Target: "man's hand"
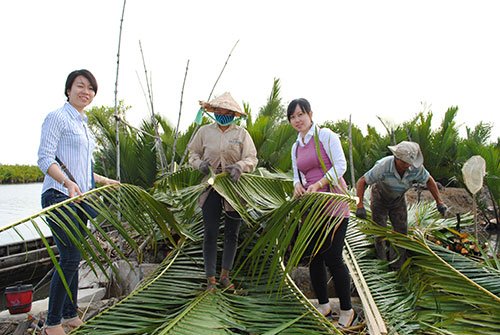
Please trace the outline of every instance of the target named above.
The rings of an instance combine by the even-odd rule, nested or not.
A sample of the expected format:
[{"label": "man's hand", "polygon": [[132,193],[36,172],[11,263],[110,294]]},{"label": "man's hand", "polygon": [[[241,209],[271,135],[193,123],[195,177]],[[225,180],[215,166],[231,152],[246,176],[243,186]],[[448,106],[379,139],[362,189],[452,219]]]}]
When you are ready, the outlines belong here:
[{"label": "man's hand", "polygon": [[365,219],[367,218],[367,214],[365,208],[363,207],[358,207],[356,210],[356,217],[361,219]]},{"label": "man's hand", "polygon": [[234,182],[238,182],[239,179],[242,173],[242,170],[240,166],[236,164],[232,164],[234,165],[230,165],[225,168],[225,171],[229,173],[231,178],[233,181]]},{"label": "man's hand", "polygon": [[209,169],[210,165],[208,161],[203,161],[199,166],[199,171],[205,175],[208,175],[210,171]]},{"label": "man's hand", "polygon": [[448,207],[443,203],[439,204],[437,204],[437,209],[440,214],[444,217],[448,209]]}]

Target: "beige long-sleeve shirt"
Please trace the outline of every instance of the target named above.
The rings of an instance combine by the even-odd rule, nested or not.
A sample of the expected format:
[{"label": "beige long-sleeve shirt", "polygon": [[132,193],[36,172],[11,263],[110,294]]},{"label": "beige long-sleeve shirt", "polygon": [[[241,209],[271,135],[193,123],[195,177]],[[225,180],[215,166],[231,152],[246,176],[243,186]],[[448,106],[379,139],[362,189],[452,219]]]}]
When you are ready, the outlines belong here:
[{"label": "beige long-sleeve shirt", "polygon": [[197,132],[188,147],[190,153],[189,158],[189,163],[197,170],[203,161],[208,161],[213,169],[218,172],[223,172],[228,165],[236,164],[240,166],[243,172],[253,172],[258,162],[256,149],[252,139],[247,131],[242,127],[236,125],[232,125],[223,132],[216,123],[202,126]]}]

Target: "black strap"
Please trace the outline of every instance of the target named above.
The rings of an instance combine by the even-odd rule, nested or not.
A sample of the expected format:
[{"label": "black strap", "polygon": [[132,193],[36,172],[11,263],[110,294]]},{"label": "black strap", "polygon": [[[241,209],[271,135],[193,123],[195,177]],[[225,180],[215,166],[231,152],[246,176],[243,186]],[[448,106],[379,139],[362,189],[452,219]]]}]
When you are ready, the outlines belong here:
[{"label": "black strap", "polygon": [[[298,166],[296,163],[297,172],[299,177],[300,184],[304,187],[305,187],[302,181],[300,169],[299,171]],[[300,144],[298,140],[296,143],[296,153],[295,151],[296,157],[296,161],[297,163],[297,158],[298,148]]]},{"label": "black strap", "polygon": [[76,181],[72,174],[70,172],[67,168],[65,164],[56,156],[55,159],[56,161],[60,166],[62,170],[69,178],[72,182],[76,183]]}]

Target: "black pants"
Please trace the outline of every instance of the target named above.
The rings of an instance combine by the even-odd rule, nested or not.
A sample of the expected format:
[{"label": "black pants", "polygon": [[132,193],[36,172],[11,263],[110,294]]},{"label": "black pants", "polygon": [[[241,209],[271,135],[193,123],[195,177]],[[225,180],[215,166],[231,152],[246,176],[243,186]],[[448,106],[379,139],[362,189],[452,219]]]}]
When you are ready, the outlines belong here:
[{"label": "black pants", "polygon": [[[326,250],[318,252],[311,261],[309,267],[312,286],[320,304],[324,304],[329,302],[327,287],[328,280],[326,266],[333,277],[334,285],[340,301],[340,307],[343,311],[351,309],[350,275],[348,270],[343,260],[342,252],[349,219],[345,218],[337,224],[340,225],[336,231],[331,244]],[[317,240],[310,242],[313,246]],[[314,238],[320,238],[318,236]]]},{"label": "black pants", "polygon": [[[216,272],[217,250],[217,241],[224,203],[223,205],[224,200],[221,195],[212,189],[209,194],[202,208],[204,227],[204,237],[203,250],[205,271],[207,277],[215,276]],[[232,270],[235,255],[236,255],[239,231],[242,220],[237,212],[233,211],[225,213],[224,239],[224,243],[222,259],[222,269]]]}]

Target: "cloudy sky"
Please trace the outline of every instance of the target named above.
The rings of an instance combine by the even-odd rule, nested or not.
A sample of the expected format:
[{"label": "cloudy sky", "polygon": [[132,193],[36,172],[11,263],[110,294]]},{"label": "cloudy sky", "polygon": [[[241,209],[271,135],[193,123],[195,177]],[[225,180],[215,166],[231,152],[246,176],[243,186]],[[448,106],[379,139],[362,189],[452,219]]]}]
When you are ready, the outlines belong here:
[{"label": "cloudy sky", "polygon": [[[463,134],[466,126],[473,127],[481,121],[494,124],[493,138],[500,136],[499,115],[500,76],[499,5],[494,0],[476,1],[447,0],[433,1],[333,1],[257,0],[253,1],[191,0],[177,1],[127,0],[123,24],[117,97],[133,108],[126,114],[131,123],[138,125],[149,114],[145,97],[145,74],[139,46],[141,42],[147,69],[152,81],[155,110],[175,125],[180,108],[181,90],[188,59],[189,66],[183,98],[181,130],[194,120],[199,100],[206,100],[233,45],[239,41],[215,90],[216,95],[229,90],[238,101],[249,103],[254,113],[265,103],[275,78],[280,78],[283,103],[298,97],[306,97],[311,103],[316,121],[347,119],[351,114],[353,122],[365,131],[367,123],[383,131],[379,117],[394,125],[408,120],[419,112],[432,110],[436,128],[448,107],[459,106],[457,121]],[[41,125],[46,114],[65,103],[64,84],[67,74],[75,69],[86,68],[93,72],[99,82],[99,90],[92,106],[114,105],[114,98],[119,30],[123,0],[45,0],[18,0],[0,2],[0,72],[2,76],[0,83],[0,164],[36,164]]]}]

